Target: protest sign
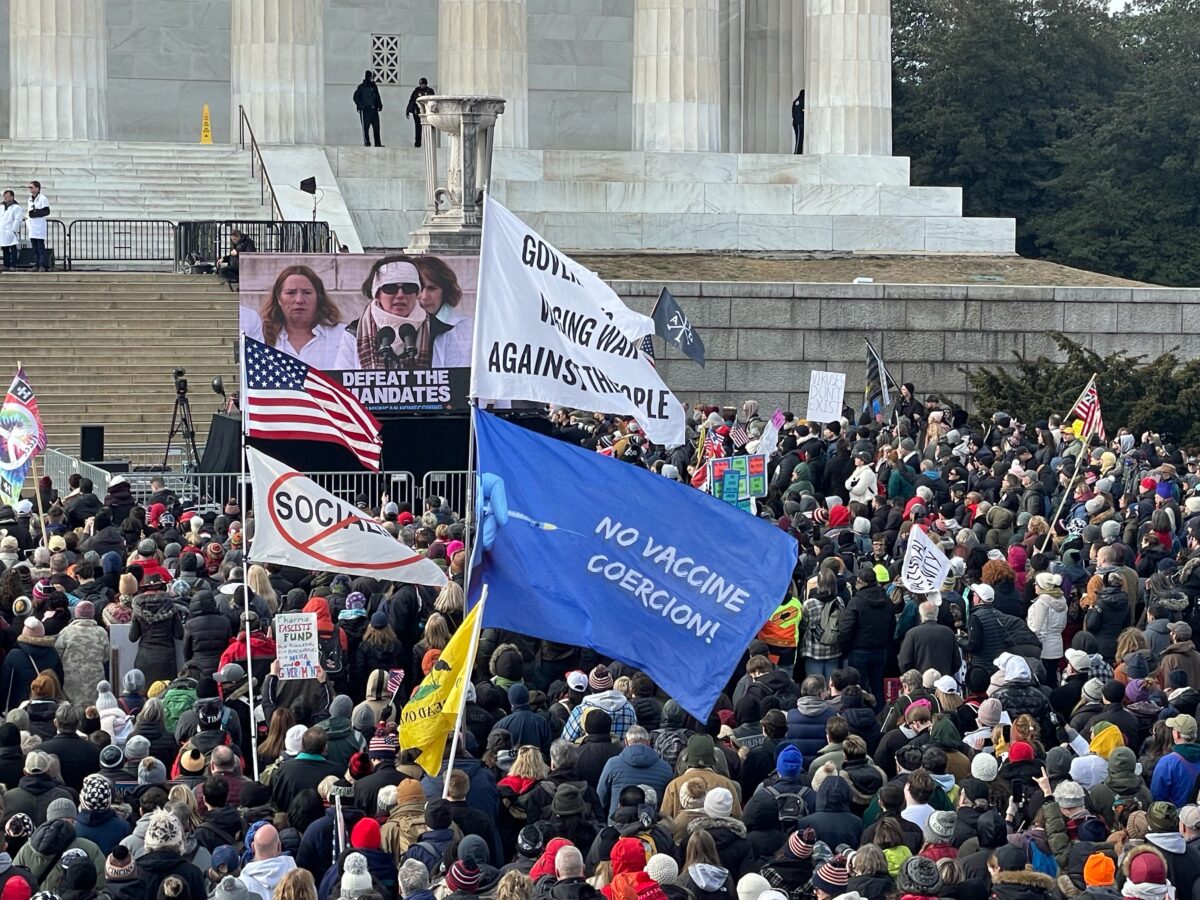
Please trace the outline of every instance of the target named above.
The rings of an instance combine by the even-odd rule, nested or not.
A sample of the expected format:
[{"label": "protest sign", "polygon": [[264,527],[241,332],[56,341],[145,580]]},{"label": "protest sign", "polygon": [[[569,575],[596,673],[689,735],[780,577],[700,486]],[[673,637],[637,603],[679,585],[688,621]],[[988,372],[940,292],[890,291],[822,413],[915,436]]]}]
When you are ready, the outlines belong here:
[{"label": "protest sign", "polygon": [[34,458],[45,449],[46,439],[35,395],[26,378],[23,368],[19,367],[0,408],[0,499],[3,503],[15,505],[19,501],[26,476],[33,466]]},{"label": "protest sign", "polygon": [[611,288],[592,272],[560,252],[490,196],[485,203],[478,306],[471,372],[471,396],[482,400],[533,401],[635,417],[651,442],[671,446],[684,442],[685,417],[683,408],[641,349],[642,339],[655,330],[652,319],[628,309]]},{"label": "protest sign", "polygon": [[922,528],[914,526],[909,534],[902,570],[902,578],[905,587],[914,592],[922,594],[940,591],[950,568],[950,561],[942,551],[928,536]]},{"label": "protest sign", "polygon": [[279,666],[278,678],[282,681],[315,678],[320,661],[316,613],[302,613],[282,613],[275,616],[273,623]]},{"label": "protest sign", "polygon": [[742,474],[730,467],[723,475],[721,481],[721,499],[725,502],[732,505],[736,505],[740,496]]},{"label": "protest sign", "polygon": [[845,373],[812,370],[810,374],[806,418],[810,424],[816,423],[821,424],[839,419],[842,415],[846,377]]},{"label": "protest sign", "polygon": [[734,509],[712,496],[642,470],[540,435],[485,413],[476,415],[476,433],[481,480],[479,524],[483,552],[473,566],[470,591],[473,602],[486,583],[490,591],[483,626],[510,629],[547,640],[586,645],[644,671],[685,709],[704,721],[746,647],[785,594],[796,559],[797,541],[771,524]]},{"label": "protest sign", "polygon": [[254,448],[246,448],[257,515],[252,549],[254,562],[269,563],[411,583],[439,586],[446,584],[446,576],[438,566],[399,542],[378,523],[348,503],[327,492],[313,481]]},{"label": "protest sign", "polygon": [[708,463],[710,469],[708,483],[712,488],[714,495],[724,497],[722,481],[728,471],[732,470],[738,472],[741,476],[739,487],[740,493],[738,499],[742,500],[767,496],[767,481],[766,477],[767,459],[765,453],[746,456],[712,458]]}]

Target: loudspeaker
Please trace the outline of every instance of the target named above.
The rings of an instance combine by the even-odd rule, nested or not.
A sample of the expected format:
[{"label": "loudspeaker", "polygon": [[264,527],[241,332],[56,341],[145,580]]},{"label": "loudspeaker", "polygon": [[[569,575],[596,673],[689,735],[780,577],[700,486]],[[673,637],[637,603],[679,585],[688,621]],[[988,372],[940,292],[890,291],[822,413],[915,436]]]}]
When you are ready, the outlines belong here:
[{"label": "loudspeaker", "polygon": [[104,459],[104,449],[105,429],[103,425],[86,425],[80,425],[80,459],[85,462],[97,462]]},{"label": "loudspeaker", "polygon": [[315,195],[317,188],[317,182],[315,177],[303,178],[300,184],[300,190],[311,195]]},{"label": "loudspeaker", "polygon": [[131,472],[131,466],[129,460],[97,460],[94,464],[98,468],[102,469],[112,474],[123,474]]},{"label": "loudspeaker", "polygon": [[214,413],[200,462],[199,471],[203,473],[234,473],[240,471],[241,425],[240,417]]}]

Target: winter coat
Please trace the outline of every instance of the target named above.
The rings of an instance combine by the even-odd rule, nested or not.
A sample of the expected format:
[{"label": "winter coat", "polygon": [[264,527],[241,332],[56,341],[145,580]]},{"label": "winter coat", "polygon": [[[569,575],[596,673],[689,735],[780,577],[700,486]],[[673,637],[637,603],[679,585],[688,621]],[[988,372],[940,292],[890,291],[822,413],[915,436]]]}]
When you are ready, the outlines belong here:
[{"label": "winter coat", "polygon": [[133,496],[129,482],[122,480],[110,486],[105,496],[103,505],[110,508],[113,522],[120,524],[128,517],[136,505],[136,501]]},{"label": "winter coat", "polygon": [[107,631],[93,619],[75,619],[55,638],[55,648],[62,662],[65,678],[62,690],[76,707],[82,708],[95,704],[97,697],[97,686],[100,681],[105,680],[106,668],[110,655],[110,643]]},{"label": "winter coat", "polygon": [[892,638],[895,622],[891,603],[878,586],[862,588],[853,596],[840,616],[839,627],[839,640],[844,652],[849,653],[855,650],[885,651]]},{"label": "winter coat", "polygon": [[876,473],[868,464],[857,467],[845,481],[845,486],[849,493],[849,498],[852,503],[856,501],[865,505],[870,505],[878,492],[878,487]]},{"label": "winter coat", "polygon": [[144,735],[150,742],[150,755],[161,761],[174,760],[179,750],[179,744],[173,735],[165,728],[161,722],[140,722],[135,724],[130,736],[137,735]]},{"label": "winter coat", "polygon": [[1057,660],[1063,656],[1064,650],[1062,634],[1067,624],[1067,602],[1058,588],[1041,593],[1030,606],[1027,617],[1027,625],[1040,638],[1042,647],[1041,660]]},{"label": "winter coat", "polygon": [[19,633],[16,645],[6,653],[0,671],[0,691],[4,692],[6,710],[13,710],[29,698],[30,685],[42,670],[49,669],[55,673],[61,684],[64,678],[63,666],[54,646],[54,637],[34,637]]},{"label": "winter coat", "polygon": [[863,828],[862,819],[850,811],[851,788],[843,778],[830,776],[824,780],[817,792],[816,812],[797,820],[795,830],[801,831],[811,826],[829,846],[834,847],[844,843],[852,847],[859,847]]},{"label": "winter coat", "polygon": [[133,617],[129,635],[131,640],[137,642],[138,648],[134,666],[142,671],[148,685],[160,680],[170,682],[177,674],[175,642],[183,637],[183,627],[178,613],[170,597],[163,592],[136,596],[133,602]]},{"label": "winter coat", "polygon": [[514,747],[529,745],[538,747],[543,754],[548,754],[553,735],[548,719],[533,712],[527,704],[514,708],[511,713],[498,721],[494,727],[506,730],[511,734]]},{"label": "winter coat", "polygon": [[1142,777],[1135,772],[1136,760],[1133,749],[1125,748],[1117,748],[1108,757],[1108,770],[1104,781],[1092,787],[1089,793],[1089,807],[1097,812],[1105,821],[1110,831],[1116,828],[1113,804],[1117,797],[1136,798],[1140,809],[1147,810],[1154,798]]},{"label": "winter coat", "polygon": [[63,868],[56,863],[67,850],[77,848],[85,852],[97,871],[97,889],[102,888],[104,883],[105,857],[94,842],[77,836],[75,827],[68,819],[60,819],[38,826],[25,844],[13,860],[13,865],[25,868],[36,877],[41,876],[39,887],[41,891],[55,891],[63,879]]},{"label": "winter coat", "polygon": [[1200,771],[1200,744],[1192,743],[1176,744],[1173,751],[1162,757],[1154,768],[1151,784],[1151,790],[1154,800],[1164,800],[1173,803],[1178,808],[1194,801],[1195,787]]},{"label": "winter coat", "polygon": [[743,811],[740,796],[740,787],[728,778],[710,769],[690,768],[669,783],[660,801],[660,813],[667,818],[676,818],[683,809],[680,798],[680,789],[689,779],[698,778],[706,783],[706,793],[718,787],[723,787],[729,790],[733,796],[732,816],[740,819]]},{"label": "winter coat", "polygon": [[325,758],[302,753],[295,758],[283,761],[279,766],[271,785],[273,802],[277,809],[287,810],[295,796],[305,789],[316,789],[320,782],[329,774],[339,778],[345,770],[345,766],[336,764]]},{"label": "winter coat", "polygon": [[74,799],[71,791],[60,782],[55,780],[45,773],[21,776],[16,788],[6,792],[4,796],[5,817],[10,819],[13,814],[20,812],[30,816],[35,826],[42,824],[45,820],[47,809],[51,802],[59,798]]},{"label": "winter coat", "polygon": [[1053,900],[1056,896],[1054,879],[1047,875],[1031,870],[1021,871],[1002,871],[993,875],[991,897],[995,900]]},{"label": "winter coat", "polygon": [[1029,678],[1008,680],[992,694],[999,701],[1004,709],[1014,721],[1022,713],[1028,713],[1037,721],[1042,735],[1051,735],[1055,733],[1049,701],[1044,693],[1032,683]]},{"label": "winter coat", "polygon": [[1084,622],[1085,629],[1096,639],[1098,651],[1105,660],[1115,659],[1117,641],[1120,633],[1130,623],[1130,607],[1128,594],[1119,587],[1105,585],[1100,591],[1096,603],[1087,611]]},{"label": "winter coat", "polygon": [[381,827],[382,848],[392,853],[399,864],[409,848],[418,842],[426,827],[424,820],[424,800],[393,806],[387,819]]},{"label": "winter coat", "polygon": [[[137,866],[145,887],[147,897],[156,897],[163,881],[172,874],[178,877],[187,885],[190,898],[205,897],[206,879],[204,873],[194,864],[186,859],[179,852],[166,850],[156,850],[147,852],[137,859]],[[243,872],[242,879],[247,880]]]},{"label": "winter coat", "polygon": [[51,739],[43,742],[39,748],[43,752],[53,754],[59,759],[63,781],[67,787],[79,792],[86,775],[99,771],[99,747],[91,741],[79,736],[76,732],[68,733],[59,732]]},{"label": "winter coat", "polygon": [[968,648],[972,665],[982,667],[990,674],[996,670],[994,659],[1004,651],[1007,640],[1005,629],[998,612],[988,602],[972,608],[968,622]]},{"label": "winter coat", "polygon": [[362,736],[352,728],[350,719],[342,717],[325,719],[315,726],[327,732],[328,743],[325,755],[328,761],[339,766],[344,770],[348,766],[351,755],[360,750],[366,749],[365,742]]},{"label": "winter coat", "polygon": [[1193,640],[1179,642],[1172,642],[1162,653],[1160,659],[1160,676],[1164,683],[1169,683],[1170,674],[1176,670],[1181,670],[1186,673],[1188,686],[1200,687],[1200,653],[1195,648]]},{"label": "winter coat", "polygon": [[620,794],[627,786],[647,785],[653,788],[661,803],[666,786],[673,779],[673,769],[651,747],[644,744],[633,744],[625,747],[606,763],[599,779],[597,790],[601,802],[607,810],[610,819],[617,808]]},{"label": "winter coat", "polygon": [[579,757],[576,766],[581,775],[593,788],[597,787],[601,775],[608,761],[617,756],[621,751],[623,745],[612,742],[611,735],[587,734],[579,745]]},{"label": "winter coat", "polygon": [[947,626],[934,622],[924,622],[909,630],[905,635],[899,651],[899,662],[900,672],[915,669],[922,672],[931,668],[944,673],[956,673],[959,667],[960,651],[954,631]]},{"label": "winter coat", "polygon": [[15,788],[23,775],[25,755],[19,745],[0,747],[0,783],[9,789]]},{"label": "winter coat", "polygon": [[737,900],[737,893],[729,872],[721,866],[715,866],[703,863],[695,863],[680,874],[680,883],[691,900]]},{"label": "winter coat", "polygon": [[96,844],[102,854],[107,856],[117,844],[131,833],[132,826],[110,809],[92,810],[83,809],[78,812],[75,822],[77,836],[91,841]]},{"label": "winter coat", "polygon": [[788,711],[786,715],[787,727],[786,738],[795,744],[805,758],[814,758],[819,755],[826,742],[826,722],[838,713],[830,702],[814,697],[801,697],[797,702],[796,708]]},{"label": "winter coat", "polygon": [[[735,881],[752,868],[754,858],[750,842],[746,838],[747,828],[741,821],[732,818],[701,815],[691,819],[687,827],[689,837],[699,830],[707,831],[715,843],[722,868],[726,869]],[[686,857],[686,841],[679,849],[680,855]]]},{"label": "winter coat", "polygon": [[185,662],[191,662],[204,672],[216,671],[221,656],[228,645],[233,632],[229,619],[217,610],[215,599],[210,596],[193,597],[189,605],[189,616],[183,627],[183,652]]}]

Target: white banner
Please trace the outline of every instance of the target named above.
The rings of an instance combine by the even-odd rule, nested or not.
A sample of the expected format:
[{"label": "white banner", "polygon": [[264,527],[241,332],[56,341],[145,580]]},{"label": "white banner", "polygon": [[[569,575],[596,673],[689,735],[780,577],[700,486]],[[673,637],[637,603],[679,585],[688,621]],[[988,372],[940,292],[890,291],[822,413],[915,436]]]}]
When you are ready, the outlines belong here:
[{"label": "white banner", "polygon": [[277,659],[280,665],[278,675],[279,681],[317,678],[317,668],[320,664],[318,628],[316,613],[289,613],[275,615],[272,626],[277,648]]},{"label": "white banner", "polygon": [[446,576],[435,563],[414,552],[389,534],[379,523],[361,514],[355,507],[324,490],[312,480],[253,448],[247,448],[255,506],[255,530],[250,557],[254,562],[296,566],[300,568],[372,577],[392,581],[439,586],[446,584]]},{"label": "white banner", "polygon": [[669,446],[684,443],[685,411],[641,350],[642,337],[653,333],[653,320],[627,308],[611,288],[594,274],[552,246],[490,196],[486,198],[470,390],[472,398],[533,401],[636,417],[650,441]]},{"label": "white banner", "polygon": [[845,373],[812,370],[810,376],[806,418],[810,426],[823,424],[841,419],[844,403]]},{"label": "white banner", "polygon": [[940,591],[950,569],[950,561],[940,548],[931,540],[923,529],[915,525],[909,533],[903,565],[902,578],[904,586],[914,593],[925,594]]}]

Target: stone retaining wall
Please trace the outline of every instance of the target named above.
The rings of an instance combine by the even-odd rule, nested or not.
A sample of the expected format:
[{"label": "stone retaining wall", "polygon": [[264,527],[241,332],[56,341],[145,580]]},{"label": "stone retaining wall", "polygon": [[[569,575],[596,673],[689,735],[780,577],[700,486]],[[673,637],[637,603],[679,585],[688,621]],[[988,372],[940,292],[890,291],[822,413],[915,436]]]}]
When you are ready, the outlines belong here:
[{"label": "stone retaining wall", "polygon": [[[1060,287],[981,285],[925,285],[675,282],[667,284],[705,341],[707,365],[702,369],[671,348],[657,363],[667,382],[682,400],[734,404],[753,397],[768,411],[777,405],[804,414],[810,370],[821,369],[847,373],[846,403],[859,406],[865,371],[865,339],[871,340],[898,382],[913,382],[919,395],[936,391],[972,410],[966,372],[981,366],[1011,365],[1016,357],[1064,359],[1048,333],[1057,330],[1103,355],[1121,350],[1153,358],[1175,347],[1184,359],[1200,356],[1200,289]],[[662,283],[615,280],[612,287],[633,307],[649,314]]]}]

